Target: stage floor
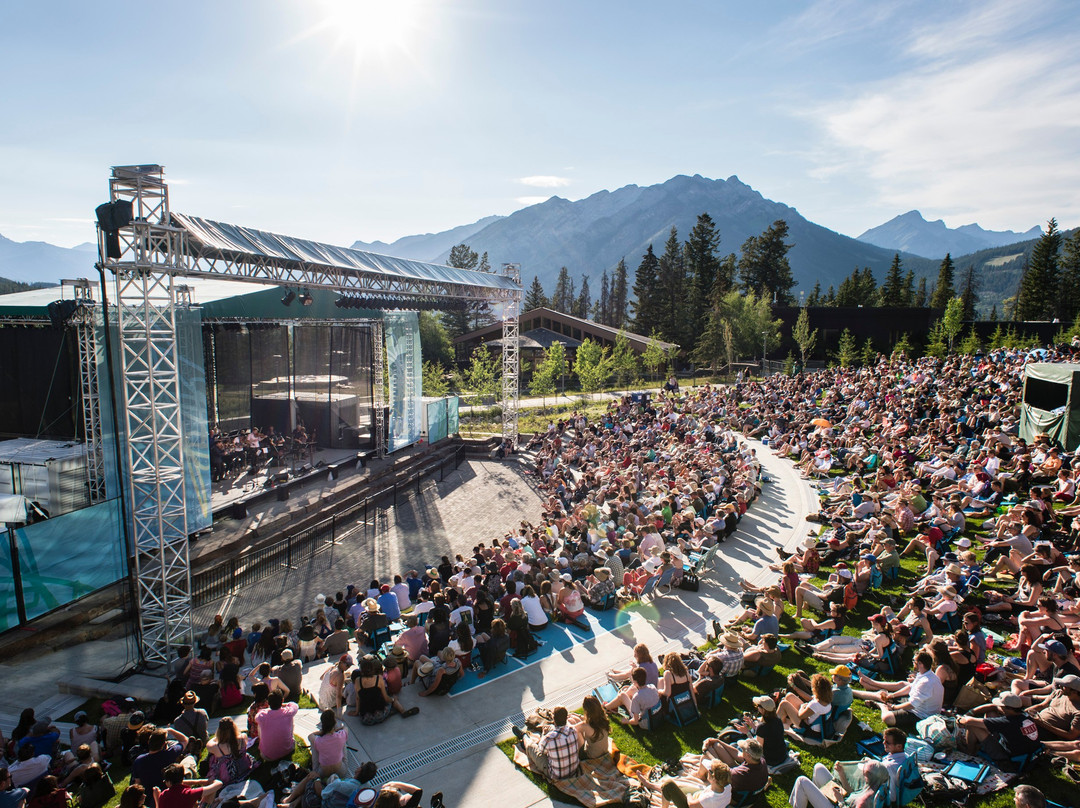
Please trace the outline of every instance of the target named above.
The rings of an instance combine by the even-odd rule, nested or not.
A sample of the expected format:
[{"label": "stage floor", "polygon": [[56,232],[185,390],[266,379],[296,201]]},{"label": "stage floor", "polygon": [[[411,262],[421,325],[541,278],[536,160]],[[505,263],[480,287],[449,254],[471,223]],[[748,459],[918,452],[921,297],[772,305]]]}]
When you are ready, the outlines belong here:
[{"label": "stage floor", "polygon": [[[255,474],[250,473],[250,467],[245,467],[237,474],[229,474],[224,479],[211,483],[211,509],[215,514],[221,509],[252,498],[266,491],[266,481],[273,475],[289,470],[288,466],[257,470]],[[357,458],[357,449],[318,449],[312,455],[310,460],[304,460],[314,467],[320,463],[331,465]],[[290,481],[296,478],[290,474]]]}]

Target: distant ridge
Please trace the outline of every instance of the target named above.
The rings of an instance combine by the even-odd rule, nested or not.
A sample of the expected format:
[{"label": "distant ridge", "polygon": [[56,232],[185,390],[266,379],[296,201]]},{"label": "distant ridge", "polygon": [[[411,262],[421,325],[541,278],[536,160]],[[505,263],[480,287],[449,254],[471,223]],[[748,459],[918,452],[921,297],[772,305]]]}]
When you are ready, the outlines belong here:
[{"label": "distant ridge", "polygon": [[381,241],[369,242],[356,241],[350,246],[354,249],[416,260],[429,260],[431,256],[448,253],[453,246],[466,242],[477,232],[503,217],[494,214],[467,225],[462,225],[440,233],[405,236],[389,244]]},{"label": "distant ridge", "polygon": [[866,231],[857,238],[861,241],[891,250],[909,253],[923,257],[942,259],[947,253],[955,256],[1006,245],[1038,237],[1042,232],[1037,226],[1024,233],[985,230],[977,224],[970,224],[952,229],[948,228],[942,220],[927,221],[918,210],[912,210]]}]

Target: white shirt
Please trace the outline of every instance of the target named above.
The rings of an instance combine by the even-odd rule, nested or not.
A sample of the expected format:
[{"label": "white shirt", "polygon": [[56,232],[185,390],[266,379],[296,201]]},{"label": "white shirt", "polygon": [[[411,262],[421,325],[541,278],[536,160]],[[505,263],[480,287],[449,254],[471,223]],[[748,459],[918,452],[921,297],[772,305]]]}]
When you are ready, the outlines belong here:
[{"label": "white shirt", "polygon": [[543,610],[538,597],[534,595],[535,596],[527,597],[521,599],[522,606],[528,618],[529,625],[538,626],[544,625],[548,622],[547,617]]},{"label": "white shirt", "polygon": [[32,782],[47,773],[52,760],[49,755],[39,755],[28,760],[12,763],[8,768],[13,786],[20,787]]},{"label": "white shirt", "polygon": [[932,670],[916,675],[912,684],[908,699],[912,706],[913,712],[921,719],[940,713],[943,704],[944,694],[944,687],[941,681]]}]

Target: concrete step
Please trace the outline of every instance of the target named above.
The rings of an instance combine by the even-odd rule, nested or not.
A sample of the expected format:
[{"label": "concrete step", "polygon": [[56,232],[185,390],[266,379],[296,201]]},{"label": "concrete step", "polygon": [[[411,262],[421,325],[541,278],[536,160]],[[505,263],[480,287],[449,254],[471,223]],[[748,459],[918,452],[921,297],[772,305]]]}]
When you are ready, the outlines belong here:
[{"label": "concrete step", "polygon": [[117,683],[79,675],[68,675],[57,681],[57,688],[61,694],[77,695],[87,698],[101,698],[132,697],[145,706],[152,706],[164,694],[166,683],[164,679],[140,674],[136,674]]}]

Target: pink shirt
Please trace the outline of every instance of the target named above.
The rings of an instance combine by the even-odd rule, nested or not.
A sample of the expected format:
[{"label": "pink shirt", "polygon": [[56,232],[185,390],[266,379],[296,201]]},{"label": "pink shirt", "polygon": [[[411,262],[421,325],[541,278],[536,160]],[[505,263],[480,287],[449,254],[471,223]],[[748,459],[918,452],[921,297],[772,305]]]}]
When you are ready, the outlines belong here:
[{"label": "pink shirt", "polygon": [[259,750],[262,757],[269,760],[278,760],[292,753],[294,746],[294,717],[298,710],[298,705],[294,703],[284,703],[279,710],[263,709],[256,714],[255,720],[259,728]]},{"label": "pink shirt", "polygon": [[311,737],[312,745],[318,752],[320,768],[333,768],[339,766],[343,760],[347,737],[346,729],[341,729],[326,735],[315,735]]}]

